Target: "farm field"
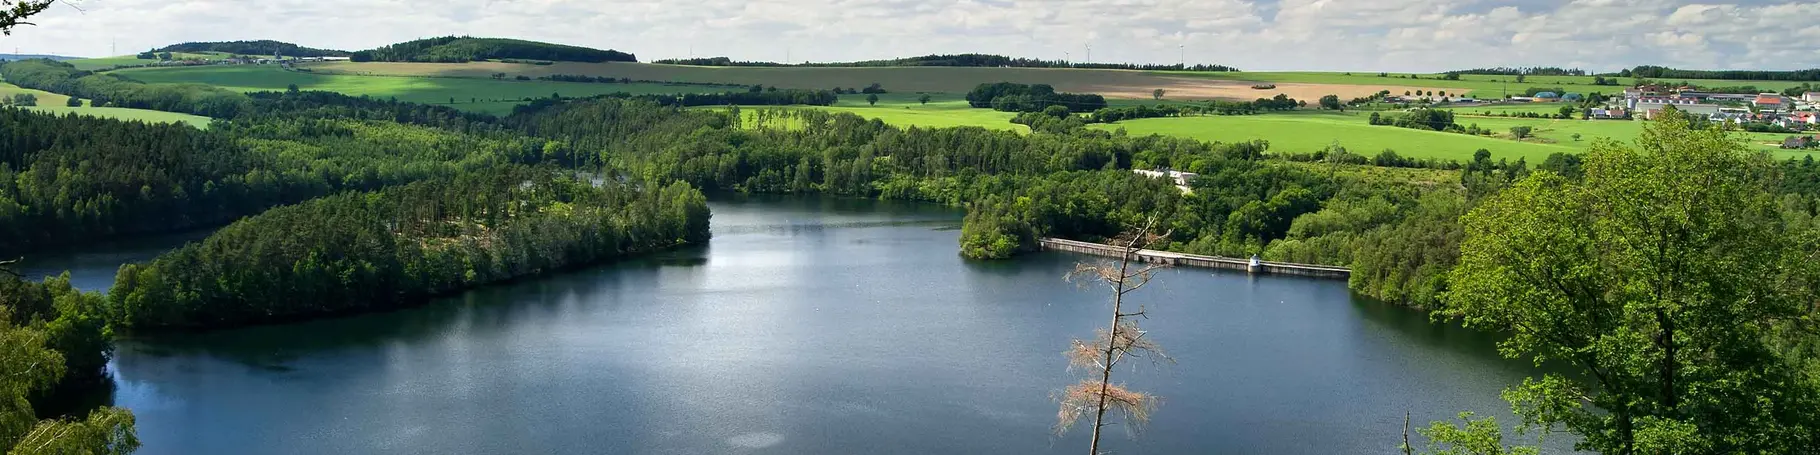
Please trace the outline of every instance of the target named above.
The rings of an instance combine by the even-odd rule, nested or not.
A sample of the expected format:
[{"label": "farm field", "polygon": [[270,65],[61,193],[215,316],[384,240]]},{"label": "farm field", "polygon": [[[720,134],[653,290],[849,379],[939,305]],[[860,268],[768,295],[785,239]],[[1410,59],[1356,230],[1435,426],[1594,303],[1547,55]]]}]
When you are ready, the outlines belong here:
[{"label": "farm field", "polygon": [[[156,63],[160,60],[152,59],[140,59],[133,55],[120,56],[86,59],[81,59],[66,61],[78,69],[92,71],[104,70],[124,66],[148,65]],[[219,60],[231,57],[227,54],[215,53],[173,53],[173,58],[181,60],[188,59]]]},{"label": "farm field", "polygon": [[[1624,142],[1634,141],[1642,131],[1643,123],[1639,121],[1605,120],[1526,119],[1520,118],[1461,116],[1456,118],[1456,123],[1463,125],[1476,124],[1483,128],[1503,132],[1517,126],[1530,126],[1533,130],[1532,134],[1536,137],[1581,151],[1590,148],[1595,138],[1608,138]],[[1755,148],[1771,152],[1778,160],[1809,155],[1813,151],[1793,151],[1780,149],[1778,145],[1788,134],[1736,132],[1737,136],[1743,138]],[[1583,137],[1576,142],[1571,136],[1577,133]]]},{"label": "farm field", "polygon": [[1558,114],[1565,103],[1514,103],[1512,104],[1502,104],[1471,106],[1455,106],[1441,107],[1440,109],[1452,111],[1459,115],[1481,115],[1490,111],[1493,115],[1500,114],[1530,113],[1550,115]]},{"label": "farm field", "polygon": [[38,98],[37,106],[25,108],[30,110],[61,115],[71,113],[82,115],[152,123],[186,123],[198,128],[207,128],[212,120],[207,117],[186,114],[140,109],[109,107],[92,107],[85,105],[81,107],[67,107],[68,96],[37,90],[21,88],[11,84],[0,82],[0,97],[8,97],[20,93],[30,93]]},{"label": "farm field", "polygon": [[[1339,84],[1408,87],[1404,89],[1393,89],[1396,93],[1421,87],[1454,90],[1465,89],[1469,96],[1485,98],[1502,96],[1506,94],[1521,94],[1529,87],[1560,88],[1569,92],[1614,94],[1622,91],[1625,86],[1634,84],[1635,78],[1607,78],[1621,85],[1594,85],[1594,76],[1526,76],[1523,83],[1515,82],[1515,76],[1491,75],[1462,75],[1460,80],[1442,80],[1440,74],[1413,74],[1419,78],[1409,78],[1413,73],[1391,73],[1379,78],[1376,72],[1248,72],[1224,73],[1161,71],[1154,73],[1180,77],[1244,81],[1261,81],[1312,84]],[[1658,79],[1659,82],[1674,83],[1686,82],[1704,86],[1754,86],[1766,90],[1780,90],[1799,85],[1801,82],[1697,79]]]},{"label": "farm field", "polygon": [[[1028,127],[1009,122],[1016,114],[985,109],[972,109],[963,98],[952,95],[932,94],[932,101],[926,105],[917,100],[919,94],[884,94],[876,105],[868,105],[864,95],[842,95],[835,106],[741,106],[747,120],[751,120],[753,112],[764,109],[783,109],[787,110],[812,109],[853,114],[870,119],[877,119],[893,126],[934,128],[955,127],[972,127],[1028,133]],[[724,109],[719,107],[699,107],[707,109]]]},{"label": "farm field", "polygon": [[1169,99],[1225,99],[1250,100],[1282,93],[1294,98],[1313,100],[1330,93],[1352,98],[1394,88],[1400,90],[1418,87],[1437,90],[1448,88],[1442,85],[1385,85],[1370,81],[1360,85],[1284,82],[1269,90],[1252,89],[1255,82],[1197,77],[1183,77],[1178,74],[1142,71],[1034,68],[942,67],[715,67],[629,63],[584,63],[560,62],[550,65],[517,64],[497,62],[443,63],[327,62],[309,64],[305,67],[327,74],[428,76],[486,78],[496,73],[534,77],[556,74],[600,76],[645,80],[773,86],[804,89],[859,88],[875,82],[894,92],[964,93],[983,83],[1007,81],[1050,84],[1060,91],[1096,93],[1112,98],[1151,99],[1153,89],[1166,89]]},{"label": "farm field", "polygon": [[1224,142],[1263,140],[1270,141],[1272,153],[1310,153],[1337,143],[1351,152],[1371,157],[1386,149],[1395,150],[1399,155],[1421,159],[1470,160],[1473,153],[1480,148],[1492,151],[1493,158],[1524,159],[1536,164],[1552,153],[1582,151],[1570,146],[1529,142],[1367,124],[1365,116],[1356,113],[1307,112],[1302,113],[1237,116],[1206,116],[1128,120],[1113,124],[1095,124],[1088,127],[1110,131],[1121,129],[1132,135],[1154,134]]},{"label": "farm field", "polygon": [[555,94],[577,97],[623,92],[638,94],[663,94],[726,91],[725,87],[655,84],[621,84],[526,81],[441,77],[363,76],[287,71],[273,65],[213,66],[123,69],[112,73],[149,83],[202,83],[245,92],[286,90],[292,83],[304,90],[332,91],[357,96],[364,95],[419,103],[445,105],[467,111],[497,114],[508,113],[525,98],[542,98]]}]

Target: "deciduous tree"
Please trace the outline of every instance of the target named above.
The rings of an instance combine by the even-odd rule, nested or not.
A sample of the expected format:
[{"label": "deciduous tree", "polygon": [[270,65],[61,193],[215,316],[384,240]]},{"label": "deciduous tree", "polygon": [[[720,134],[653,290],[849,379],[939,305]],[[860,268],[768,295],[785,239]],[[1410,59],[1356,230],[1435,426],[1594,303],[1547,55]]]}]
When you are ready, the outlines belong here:
[{"label": "deciduous tree", "polygon": [[1816,258],[1815,233],[1785,224],[1776,204],[1774,164],[1718,128],[1692,129],[1680,116],[1667,116],[1648,125],[1634,147],[1603,140],[1587,153],[1580,181],[1540,171],[1488,200],[1461,220],[1465,231],[1459,266],[1452,271],[1444,315],[1462,319],[1467,325],[1511,334],[1498,348],[1506,356],[1573,366],[1573,372],[1546,373],[1507,390],[1504,395],[1527,426],[1565,429],[1580,436],[1579,448],[1610,454],[1725,453],[1800,453],[1820,446],[1820,402],[1813,378],[1777,347],[1786,336],[1812,342],[1811,333],[1789,336],[1791,321],[1814,316]]}]

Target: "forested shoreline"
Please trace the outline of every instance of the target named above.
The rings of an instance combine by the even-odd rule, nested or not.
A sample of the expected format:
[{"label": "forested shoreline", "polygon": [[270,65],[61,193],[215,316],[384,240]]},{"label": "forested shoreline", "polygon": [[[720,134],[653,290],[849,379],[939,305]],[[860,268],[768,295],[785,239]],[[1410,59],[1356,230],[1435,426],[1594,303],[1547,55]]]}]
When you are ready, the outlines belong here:
[{"label": "forested shoreline", "polygon": [[703,194],[683,183],[643,187],[614,183],[597,186],[552,169],[505,166],[370,192],[349,192],[274,209],[229,225],[205,239],[167,253],[147,263],[122,266],[110,295],[110,319],[130,330],[211,329],[394,308],[420,303],[431,297],[487,284],[708,240],[708,211]]}]

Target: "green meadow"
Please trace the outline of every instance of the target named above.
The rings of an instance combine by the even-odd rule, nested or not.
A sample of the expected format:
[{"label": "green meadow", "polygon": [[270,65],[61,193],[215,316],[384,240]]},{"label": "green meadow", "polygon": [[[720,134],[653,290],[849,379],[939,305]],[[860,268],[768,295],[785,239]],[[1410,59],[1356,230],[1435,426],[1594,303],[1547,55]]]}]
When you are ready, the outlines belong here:
[{"label": "green meadow", "polygon": [[[1379,77],[1377,72],[1233,72],[1229,73],[1162,71],[1155,73],[1173,76],[1280,83],[1377,85],[1420,87],[1457,88],[1466,91],[1468,95],[1481,98],[1500,97],[1507,94],[1520,95],[1529,87],[1561,88],[1571,93],[1594,93],[1616,94],[1635,82],[1635,78],[1607,78],[1621,85],[1594,85],[1594,76],[1526,76],[1524,82],[1516,82],[1516,76],[1490,75],[1462,75],[1460,80],[1444,80],[1441,74],[1401,73],[1387,73],[1385,77]],[[1767,90],[1782,90],[1797,85],[1801,82],[1692,79],[1658,79],[1657,82],[1670,83],[1686,82],[1702,86],[1753,86]]]},{"label": "green meadow", "polygon": [[275,65],[221,65],[215,66],[122,69],[112,73],[148,83],[201,83],[244,92],[281,91],[294,84],[303,90],[318,90],[428,104],[447,105],[461,110],[499,114],[507,113],[526,98],[544,98],[556,93],[569,98],[623,92],[637,94],[663,94],[721,92],[727,88],[693,85],[585,83],[502,80],[467,78],[344,75],[287,71]]},{"label": "green meadow", "polygon": [[1477,149],[1488,149],[1495,158],[1524,159],[1538,163],[1552,153],[1580,151],[1569,146],[1384,126],[1368,125],[1365,116],[1357,113],[1310,112],[1238,116],[1205,116],[1130,120],[1112,124],[1094,124],[1091,128],[1112,131],[1122,129],[1133,136],[1154,134],[1223,142],[1262,140],[1269,141],[1271,151],[1279,153],[1309,153],[1337,144],[1352,152],[1370,157],[1390,148],[1402,156],[1425,159],[1469,160]]},{"label": "green meadow", "polygon": [[928,104],[920,103],[919,94],[890,93],[881,95],[877,105],[867,104],[866,95],[842,95],[837,105],[817,108],[838,112],[847,112],[869,118],[876,118],[889,124],[901,126],[942,127],[976,126],[989,129],[1028,132],[1027,127],[1009,122],[1015,113],[972,108],[962,95],[933,93]]},{"label": "green meadow", "polygon": [[185,123],[200,128],[207,128],[212,119],[206,117],[187,114],[140,109],[109,107],[90,107],[86,99],[81,107],[67,107],[68,96],[37,90],[21,88],[7,83],[0,83],[0,97],[8,97],[21,93],[29,93],[37,97],[37,106],[25,108],[30,110],[58,114],[73,114],[152,123]]},{"label": "green meadow", "polygon": [[[66,61],[78,69],[90,71],[104,70],[126,66],[150,65],[160,61],[156,59],[140,59],[133,55],[120,56],[86,59],[81,59]],[[231,55],[218,53],[173,53],[173,58],[181,60],[195,59],[206,60],[219,60],[231,57]]]}]

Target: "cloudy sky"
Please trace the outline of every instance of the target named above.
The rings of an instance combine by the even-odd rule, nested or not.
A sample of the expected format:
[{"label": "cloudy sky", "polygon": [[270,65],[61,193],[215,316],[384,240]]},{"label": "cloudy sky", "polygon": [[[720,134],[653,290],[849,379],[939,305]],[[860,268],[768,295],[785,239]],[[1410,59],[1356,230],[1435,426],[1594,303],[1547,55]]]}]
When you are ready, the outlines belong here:
[{"label": "cloudy sky", "polygon": [[1820,0],[1731,0],[1725,4],[1676,0],[639,0],[67,0],[12,35],[0,38],[0,51],[88,56],[108,55],[113,44],[123,54],[183,41],[278,39],[308,46],[355,50],[416,38],[454,34],[523,38],[629,51],[645,59],[723,55],[746,60],[838,61],[942,53],[976,52],[1083,61],[1089,50],[1094,61],[1176,63],[1183,53],[1189,63],[1221,63],[1249,70],[1350,70],[1431,71],[1472,67],[1545,65],[1607,70],[1647,63],[1694,68],[1788,69],[1820,67]]}]

